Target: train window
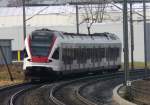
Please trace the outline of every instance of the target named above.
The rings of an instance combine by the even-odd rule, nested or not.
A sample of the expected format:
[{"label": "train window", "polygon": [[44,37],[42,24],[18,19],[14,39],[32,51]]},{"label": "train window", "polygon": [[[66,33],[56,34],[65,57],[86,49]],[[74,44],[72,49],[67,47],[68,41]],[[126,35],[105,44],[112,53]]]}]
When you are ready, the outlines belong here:
[{"label": "train window", "polygon": [[59,48],[57,48],[54,52],[52,56],[53,59],[59,59]]},{"label": "train window", "polygon": [[69,64],[70,57],[69,54],[69,50],[70,49],[66,48],[66,64]]},{"label": "train window", "polygon": [[108,62],[109,60],[109,49],[111,48],[106,48],[106,58]]},{"label": "train window", "polygon": [[68,48],[68,61],[69,59],[68,63],[71,64],[73,63],[73,53],[72,48]]},{"label": "train window", "polygon": [[63,52],[62,58],[65,64],[72,64],[73,62],[73,49],[71,48],[65,48],[64,47]]},{"label": "train window", "polygon": [[51,41],[52,39],[53,33],[44,31],[36,31],[38,32],[33,32],[32,35],[32,40],[37,41]]},{"label": "train window", "polygon": [[106,51],[105,48],[102,48],[102,56],[104,59]]},{"label": "train window", "polygon": [[90,48],[90,54],[91,60],[93,63],[93,48]]},{"label": "train window", "polygon": [[109,55],[109,59],[112,60],[113,60],[114,56],[114,48],[109,48],[109,53],[108,51]]},{"label": "train window", "polygon": [[76,48],[73,48],[74,54],[73,59],[76,60]]},{"label": "train window", "polygon": [[95,48],[95,61],[98,62],[98,55],[99,51],[98,53],[98,48]]},{"label": "train window", "polygon": [[80,63],[85,63],[86,61],[86,53],[85,48],[80,48]]},{"label": "train window", "polygon": [[91,59],[91,52],[90,48],[87,48],[87,50],[88,54],[87,52],[88,59]]},{"label": "train window", "polygon": [[113,60],[117,59],[118,56],[119,58],[119,48],[107,48],[107,60]]},{"label": "train window", "polygon": [[82,63],[82,48],[80,46],[79,51],[79,62]]},{"label": "train window", "polygon": [[94,51],[95,53],[94,49],[96,48],[91,48],[91,61],[94,62]]},{"label": "train window", "polygon": [[62,59],[64,63],[65,65],[66,63],[66,50],[67,52],[66,48],[63,48],[62,51]]},{"label": "train window", "polygon": [[77,48],[77,63],[80,63],[80,48]]},{"label": "train window", "polygon": [[88,55],[87,48],[84,49],[85,53],[85,60],[89,59],[88,58]]},{"label": "train window", "polygon": [[83,63],[83,50],[80,46],[80,63]]},{"label": "train window", "polygon": [[114,48],[110,48],[110,60],[114,60],[115,56],[115,49]]},{"label": "train window", "polygon": [[71,48],[71,55],[73,61],[74,59],[74,48]]},{"label": "train window", "polygon": [[70,61],[69,54],[69,49],[67,47],[66,51],[67,49],[66,54],[66,63],[69,64],[69,59]]},{"label": "train window", "polygon": [[91,48],[89,48],[89,56],[90,60],[92,56],[91,53]]},{"label": "train window", "polygon": [[115,54],[116,60],[118,56],[119,58],[120,52],[119,48],[115,48],[115,52],[114,52]]},{"label": "train window", "polygon": [[86,48],[86,53],[87,59],[90,59],[90,57],[89,50],[90,52],[89,48]]},{"label": "train window", "polygon": [[87,59],[92,59],[92,48],[87,48],[86,51],[86,55]]},{"label": "train window", "polygon": [[87,54],[86,49],[84,46],[83,51],[83,59],[85,64],[87,59],[86,52]]},{"label": "train window", "polygon": [[103,60],[101,59],[105,57],[105,48],[98,48],[98,56],[100,61]]}]

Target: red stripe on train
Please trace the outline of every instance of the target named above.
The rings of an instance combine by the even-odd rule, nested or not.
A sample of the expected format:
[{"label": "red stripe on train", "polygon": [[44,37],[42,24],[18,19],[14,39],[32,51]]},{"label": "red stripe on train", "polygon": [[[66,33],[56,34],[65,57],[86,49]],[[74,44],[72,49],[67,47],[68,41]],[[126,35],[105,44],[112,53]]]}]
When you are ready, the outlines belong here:
[{"label": "red stripe on train", "polygon": [[44,63],[48,62],[48,57],[32,57],[32,62]]}]

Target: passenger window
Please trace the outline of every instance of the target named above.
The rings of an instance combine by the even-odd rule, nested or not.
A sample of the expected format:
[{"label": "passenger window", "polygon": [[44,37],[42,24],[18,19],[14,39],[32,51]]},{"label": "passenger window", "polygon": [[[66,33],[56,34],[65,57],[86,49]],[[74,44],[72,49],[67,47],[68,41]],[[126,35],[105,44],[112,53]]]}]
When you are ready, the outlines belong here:
[{"label": "passenger window", "polygon": [[66,58],[67,54],[67,48],[63,48],[62,57],[63,62],[64,60],[64,64],[67,64],[67,56]]},{"label": "passenger window", "polygon": [[58,61],[59,57],[59,48],[57,48],[54,52],[52,56],[53,59],[57,59]]}]

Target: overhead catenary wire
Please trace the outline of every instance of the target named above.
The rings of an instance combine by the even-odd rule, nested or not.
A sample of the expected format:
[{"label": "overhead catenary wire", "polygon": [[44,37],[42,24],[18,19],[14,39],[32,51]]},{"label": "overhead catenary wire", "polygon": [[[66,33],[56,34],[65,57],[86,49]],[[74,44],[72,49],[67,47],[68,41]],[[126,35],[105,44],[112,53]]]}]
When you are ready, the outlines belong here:
[{"label": "overhead catenary wire", "polygon": [[32,16],[25,20],[27,21],[33,18],[38,15],[49,7],[50,6],[46,6],[46,7],[40,10]]}]

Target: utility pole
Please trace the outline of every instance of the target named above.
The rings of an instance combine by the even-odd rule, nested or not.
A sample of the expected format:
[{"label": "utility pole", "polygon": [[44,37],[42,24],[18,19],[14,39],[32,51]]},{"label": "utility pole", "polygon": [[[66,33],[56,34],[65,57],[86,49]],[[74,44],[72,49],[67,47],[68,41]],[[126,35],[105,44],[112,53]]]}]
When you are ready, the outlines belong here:
[{"label": "utility pole", "polygon": [[[26,33],[26,13],[25,4],[25,0],[22,0],[22,2],[23,8],[22,6],[23,10],[23,33],[24,41],[25,43]],[[25,51],[23,51],[23,57],[25,57]]]},{"label": "utility pole", "polygon": [[129,58],[128,43],[128,22],[127,7],[127,0],[124,0],[123,7],[123,35],[124,47],[123,51],[124,49],[124,65],[125,79],[125,84],[126,86],[129,78]]},{"label": "utility pole", "polygon": [[26,33],[26,15],[25,4],[25,0],[22,0],[23,8],[23,31],[24,39],[25,41]]},{"label": "utility pole", "polygon": [[134,70],[134,35],[133,22],[133,18],[132,5],[132,0],[130,0],[130,27],[131,41],[131,70]]},{"label": "utility pole", "polygon": [[146,78],[148,68],[147,65],[147,43],[146,30],[146,2],[147,1],[143,0],[143,13],[144,27],[144,47],[145,61],[145,76]]},{"label": "utility pole", "polygon": [[79,17],[78,6],[76,2],[76,22],[77,34],[79,34]]}]

